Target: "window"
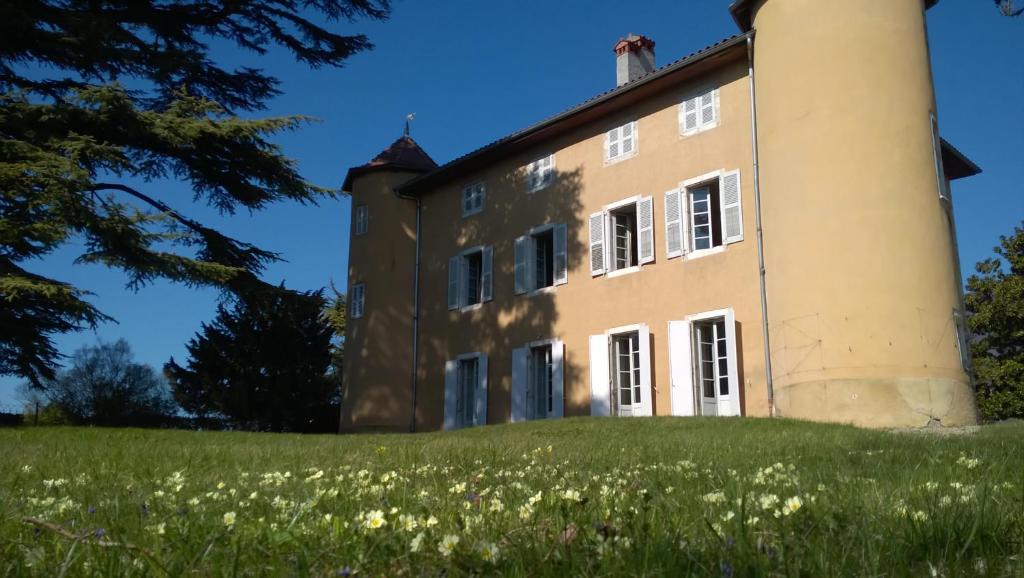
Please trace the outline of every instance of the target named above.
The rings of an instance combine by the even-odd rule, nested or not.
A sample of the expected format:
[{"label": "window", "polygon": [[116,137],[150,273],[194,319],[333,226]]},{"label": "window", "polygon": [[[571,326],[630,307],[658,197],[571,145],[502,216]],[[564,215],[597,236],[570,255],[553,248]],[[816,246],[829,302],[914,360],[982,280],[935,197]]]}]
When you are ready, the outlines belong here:
[{"label": "window", "polygon": [[361,283],[352,285],[351,293],[350,316],[354,319],[362,318],[364,313],[365,293],[365,285]]},{"label": "window", "polygon": [[487,357],[480,353],[463,354],[446,363],[445,374],[444,429],[448,430],[486,424],[487,384]]},{"label": "window", "polygon": [[651,197],[635,197],[607,206],[602,212],[591,214],[590,219],[590,256],[592,276],[616,272],[635,271],[640,265],[654,261],[653,218],[653,201]]},{"label": "window", "polygon": [[605,334],[590,336],[591,415],[642,416],[652,415],[652,396],[650,358],[650,334],[646,325],[634,325],[611,330]]},{"label": "window", "polygon": [[455,309],[473,307],[490,300],[492,296],[492,287],[493,251],[491,246],[471,248],[449,260],[449,277],[448,300],[449,309]]},{"label": "window", "polygon": [[567,233],[565,224],[551,224],[535,228],[515,240],[515,294],[521,294],[567,283]]},{"label": "window", "polygon": [[637,131],[636,122],[634,121],[615,128],[606,133],[604,145],[605,159],[606,164],[619,161],[631,157],[636,154],[637,148]]},{"label": "window", "polygon": [[948,179],[946,177],[942,160],[941,151],[942,146],[936,114],[931,113],[930,118],[933,149],[933,154],[939,195],[940,199],[951,201],[951,193]]},{"label": "window", "polygon": [[483,208],[486,191],[485,186],[483,182],[479,182],[465,187],[463,191],[462,200],[462,215],[465,217],[481,212]]},{"label": "window", "polygon": [[741,416],[738,368],[735,328],[736,324],[733,309],[723,309],[690,316],[684,321],[670,321],[668,333],[671,407],[673,415]]},{"label": "window", "polygon": [[953,315],[953,325],[957,350],[959,354],[961,366],[965,373],[971,374],[972,361],[969,347],[969,333],[959,310],[954,310]]},{"label": "window", "polygon": [[685,182],[681,189],[665,192],[666,249],[669,259],[689,253],[698,253],[739,241],[743,239],[740,182],[739,171],[717,172]]},{"label": "window", "polygon": [[718,89],[709,89],[695,96],[686,99],[679,106],[679,122],[681,135],[688,135],[714,128],[718,123],[719,118],[718,95]]},{"label": "window", "polygon": [[368,227],[368,205],[361,205],[355,208],[355,235],[363,235],[367,233]]},{"label": "window", "polygon": [[552,339],[528,344],[524,347],[513,350],[512,361],[512,401],[511,416],[513,422],[562,417],[563,413],[563,366],[564,344],[558,340]]},{"label": "window", "polygon": [[552,154],[536,160],[528,164],[526,171],[528,190],[531,193],[544,189],[554,181],[554,155]]}]

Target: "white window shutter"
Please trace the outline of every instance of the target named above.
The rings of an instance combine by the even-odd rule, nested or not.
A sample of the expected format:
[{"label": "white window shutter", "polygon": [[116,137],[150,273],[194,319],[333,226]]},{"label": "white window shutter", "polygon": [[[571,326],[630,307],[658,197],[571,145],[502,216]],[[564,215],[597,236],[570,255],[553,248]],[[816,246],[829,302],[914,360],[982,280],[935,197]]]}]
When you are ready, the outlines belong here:
[{"label": "white window shutter", "polygon": [[481,264],[481,301],[486,302],[492,300],[493,294],[493,246],[486,246],[482,249]]},{"label": "white window shutter", "polygon": [[742,385],[739,381],[737,351],[736,328],[736,323],[734,311],[730,308],[726,312],[725,316],[728,376],[729,392],[729,406],[727,414],[722,414],[720,409],[719,415],[741,416],[742,412],[740,402],[741,395],[740,388]]},{"label": "white window shutter", "polygon": [[716,119],[716,109],[715,102],[716,90],[711,90],[699,96],[700,112],[700,126],[706,127],[715,123]]},{"label": "white window shutter", "polygon": [[454,360],[448,360],[445,365],[444,386],[444,422],[443,426],[444,430],[453,430],[456,426],[457,400],[457,374],[458,362]]},{"label": "white window shutter", "polygon": [[461,257],[457,256],[449,259],[448,280],[448,310],[458,309],[460,305],[459,284],[460,286],[460,267]]},{"label": "white window shutter", "polygon": [[553,249],[554,257],[553,269],[554,275],[554,284],[559,285],[566,284],[568,277],[567,244],[567,226],[564,224],[556,224],[553,233],[554,245]]},{"label": "white window shutter", "polygon": [[515,348],[512,353],[512,376],[511,399],[511,420],[513,423],[525,421],[527,414],[528,360],[529,348]]},{"label": "white window shutter", "polygon": [[723,242],[727,244],[743,240],[740,175],[739,171],[735,170],[722,174],[720,180],[721,223],[723,234]]},{"label": "white window shutter", "polygon": [[640,411],[633,415],[649,416],[653,415],[653,406],[652,399],[654,392],[652,385],[651,372],[650,339],[649,329],[647,325],[642,325],[638,331],[640,367],[641,402],[640,407]]},{"label": "white window shutter", "polygon": [[668,329],[669,351],[669,362],[671,382],[670,389],[672,416],[695,416],[695,391],[693,385],[693,368],[691,352],[691,326],[689,321],[670,321]]},{"label": "white window shutter", "polygon": [[631,122],[624,125],[620,128],[621,140],[621,145],[620,149],[623,156],[634,152],[636,141],[636,122]]},{"label": "white window shutter", "polygon": [[525,293],[530,290],[527,286],[527,272],[529,268],[529,236],[520,236],[515,240],[514,247],[514,291],[517,295]]},{"label": "white window shutter", "polygon": [[544,176],[542,185],[546,185],[552,183],[554,179],[555,175],[555,158],[553,154],[546,157],[547,171]]},{"label": "white window shutter", "polygon": [[552,395],[553,399],[552,404],[552,410],[549,417],[556,418],[560,418],[564,416],[564,342],[557,340],[552,343]]},{"label": "white window shutter", "polygon": [[665,193],[666,255],[669,259],[683,255],[683,248],[682,213],[680,203],[680,195],[679,190],[675,189]]},{"label": "white window shutter", "polygon": [[604,142],[605,156],[606,161],[613,159],[619,155],[619,129],[616,128],[606,133]]},{"label": "white window shutter", "polygon": [[482,354],[478,357],[478,385],[475,397],[474,420],[474,425],[481,426],[487,424],[487,405],[488,361],[486,355]]},{"label": "white window shutter", "polygon": [[591,416],[609,416],[611,411],[610,396],[611,389],[609,365],[609,348],[608,337],[604,334],[589,336],[591,393]]},{"label": "white window shutter", "polygon": [[640,264],[652,262],[655,260],[654,231],[653,197],[642,197],[637,203],[638,252],[638,260]]},{"label": "white window shutter", "polygon": [[697,130],[698,126],[698,114],[697,97],[696,97],[685,100],[682,105],[681,116],[681,123],[684,133],[688,133]]},{"label": "white window shutter", "polygon": [[590,267],[592,276],[597,276],[605,273],[605,233],[604,229],[605,225],[605,214],[601,212],[590,214],[589,221]]}]

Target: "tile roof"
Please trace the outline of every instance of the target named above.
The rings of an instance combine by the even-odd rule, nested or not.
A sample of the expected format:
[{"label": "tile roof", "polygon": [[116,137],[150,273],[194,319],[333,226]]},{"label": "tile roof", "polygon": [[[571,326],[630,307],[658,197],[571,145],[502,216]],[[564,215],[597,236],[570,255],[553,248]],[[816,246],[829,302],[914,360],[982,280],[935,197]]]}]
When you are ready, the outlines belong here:
[{"label": "tile roof", "polygon": [[416,172],[427,172],[437,168],[437,164],[409,135],[404,135],[376,156],[369,162],[363,165],[349,169],[341,190],[350,191],[351,181],[358,175],[385,168],[406,170]]}]

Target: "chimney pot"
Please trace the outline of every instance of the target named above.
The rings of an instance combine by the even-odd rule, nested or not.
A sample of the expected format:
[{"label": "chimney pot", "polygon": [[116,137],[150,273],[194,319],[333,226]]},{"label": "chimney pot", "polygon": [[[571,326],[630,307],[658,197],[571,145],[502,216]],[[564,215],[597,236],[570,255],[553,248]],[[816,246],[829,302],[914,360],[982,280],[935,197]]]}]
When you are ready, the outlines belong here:
[{"label": "chimney pot", "polygon": [[654,50],[655,42],[647,37],[630,33],[626,38],[622,38],[614,45],[613,50],[616,55],[616,76],[617,86],[621,86],[654,71],[655,67]]}]

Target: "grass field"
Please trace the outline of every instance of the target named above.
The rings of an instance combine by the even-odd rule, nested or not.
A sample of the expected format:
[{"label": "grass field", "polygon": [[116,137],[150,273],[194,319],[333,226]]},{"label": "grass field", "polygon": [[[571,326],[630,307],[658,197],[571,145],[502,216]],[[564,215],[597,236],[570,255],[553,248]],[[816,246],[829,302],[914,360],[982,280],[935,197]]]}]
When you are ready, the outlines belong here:
[{"label": "grass field", "polygon": [[1024,424],[992,426],[970,435],[954,436],[882,432],[781,420],[648,418],[644,419],[573,419],[424,435],[309,436],[205,432],[41,428],[0,430],[0,576],[238,575],[336,576],[551,575],[1019,576],[1024,575]]}]

